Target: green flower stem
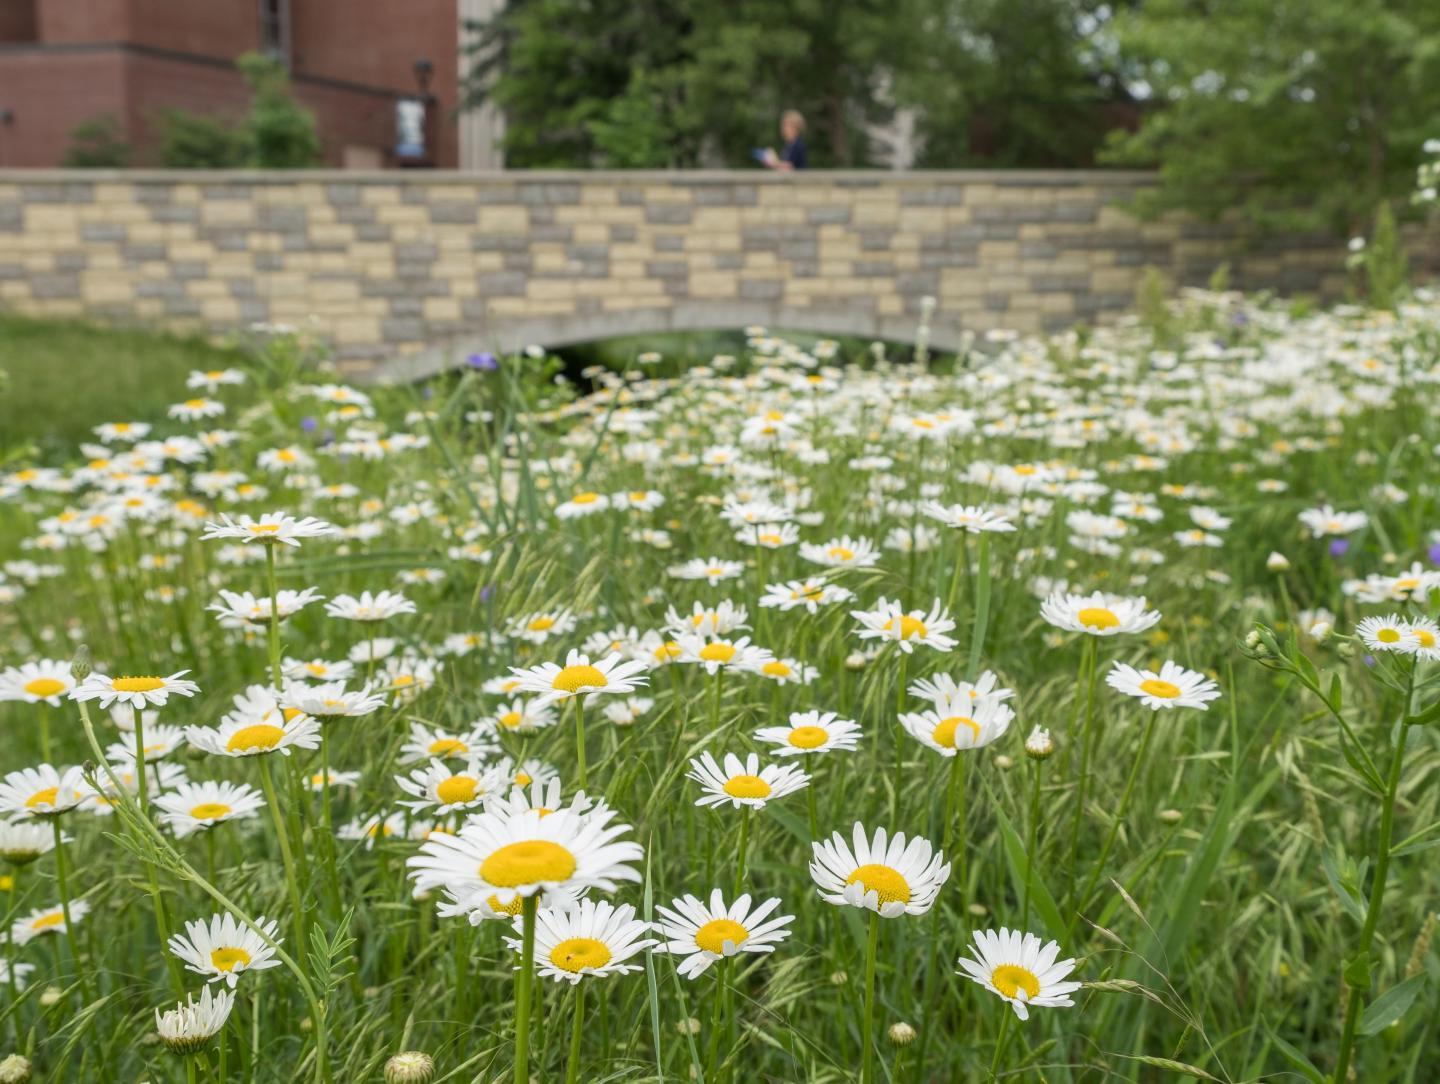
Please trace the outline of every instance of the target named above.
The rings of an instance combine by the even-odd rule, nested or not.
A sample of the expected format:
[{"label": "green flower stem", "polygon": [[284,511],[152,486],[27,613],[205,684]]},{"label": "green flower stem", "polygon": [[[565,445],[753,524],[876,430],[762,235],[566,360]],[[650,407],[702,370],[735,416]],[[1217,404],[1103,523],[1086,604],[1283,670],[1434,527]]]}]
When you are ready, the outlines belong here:
[{"label": "green flower stem", "polygon": [[522,897],[522,939],[521,962],[515,978],[515,1051],[514,1076],[515,1084],[529,1084],[530,1077],[529,1068],[530,1017],[536,918],[538,895]]},{"label": "green flower stem", "polygon": [[990,532],[981,531],[978,540],[978,563],[974,619],[965,680],[973,682],[977,677],[987,631],[991,591],[990,576]]},{"label": "green flower stem", "polygon": [[566,1084],[577,1084],[580,1080],[580,1070],[586,988],[589,980],[582,979],[576,986],[572,1030],[566,1076]]},{"label": "green flower stem", "polygon": [[277,697],[281,690],[281,659],[279,633],[278,595],[277,586],[275,548],[273,543],[265,543],[267,582],[267,586],[271,603],[271,611],[268,624],[268,646],[272,685]]},{"label": "green flower stem", "polygon": [[1008,1032],[1010,1021],[1013,1011],[1008,1004],[1003,1004],[1001,1010],[1002,1018],[997,1036],[994,1055],[988,1073],[988,1080],[994,1082],[997,1077],[1008,1038]]},{"label": "green flower stem", "polygon": [[1026,861],[1025,878],[1022,893],[1022,913],[1021,926],[1022,930],[1028,929],[1031,898],[1031,884],[1036,857],[1040,808],[1043,761],[1036,759],[1031,759],[1033,780],[1027,827]]},{"label": "green flower stem", "polygon": [[[6,895],[6,906],[3,920],[5,944],[5,957],[11,990],[15,991],[17,987],[14,976],[16,963],[13,927],[16,900],[19,889],[19,867],[11,865],[11,883]],[[18,1004],[10,1014],[15,1044],[18,1048],[21,1041],[21,1031]]]},{"label": "green flower stem", "polygon": [[964,750],[957,749],[951,761],[947,801],[946,830],[944,852],[954,864],[956,883],[962,894],[966,891],[966,866],[965,857],[968,850],[965,829],[967,816],[966,771],[966,754]]},{"label": "green flower stem", "polygon": [[575,707],[576,744],[578,763],[578,788],[583,791],[587,789],[586,739],[584,720],[584,694],[580,693],[573,698]]},{"label": "green flower stem", "polygon": [[871,913],[866,952],[863,1026],[861,1064],[861,1084],[874,1084],[874,1038],[876,963],[881,917],[877,911]]},{"label": "green flower stem", "polygon": [[740,811],[740,823],[734,891],[733,895],[738,897],[745,882],[746,861],[749,838],[750,818],[751,808],[747,805],[742,805]]},{"label": "green flower stem", "polygon": [[1145,726],[1138,755],[1133,759],[1119,806],[1115,811],[1098,859],[1084,889],[1076,899],[1071,915],[1067,922],[1067,939],[1080,912],[1086,907],[1100,877],[1115,841],[1121,824],[1129,808],[1136,782],[1142,765],[1146,763],[1151,745],[1159,712],[1151,709]]},{"label": "green flower stem", "polygon": [[727,981],[728,959],[722,959],[716,962],[716,987],[713,997],[712,1014],[705,1069],[703,1080],[706,1084],[715,1084],[721,1039],[722,1034],[725,1029],[725,1015],[724,1010],[727,999]]},{"label": "green flower stem", "polygon": [[258,756],[262,786],[271,812],[273,824],[279,844],[293,916],[297,950],[303,958],[307,942],[305,916],[297,871],[283,812],[278,799],[267,754]]},{"label": "green flower stem", "polygon": [[[1412,662],[1406,691],[1402,717],[1391,760],[1382,807],[1380,830],[1374,870],[1364,924],[1360,937],[1358,951],[1368,961],[1380,915],[1384,897],[1390,857],[1396,799],[1402,771],[1414,690],[1416,662]],[[1333,1080],[1338,1084],[1347,1082],[1356,1031],[1365,990],[1350,988]]]},{"label": "green flower stem", "polygon": [[332,914],[338,914],[341,896],[338,872],[335,839],[333,828],[330,776],[329,731],[335,721],[331,719],[321,719],[321,809],[324,838],[323,853],[333,909]]},{"label": "green flower stem", "polygon": [[51,815],[50,819],[54,837],[54,848],[57,882],[65,924],[66,937],[84,1000],[87,1006],[93,1002],[93,991],[80,954],[71,915],[64,847],[59,815]]},{"label": "green flower stem", "polygon": [[[1072,826],[1070,854],[1070,869],[1076,870],[1080,829],[1085,807],[1092,740],[1096,677],[1098,671],[1096,638],[1086,633],[1082,653],[1080,673],[1081,683],[1086,689],[1083,729],[1076,737],[1081,747],[1081,764],[1077,784]],[[1070,733],[1076,734],[1073,725]]]}]

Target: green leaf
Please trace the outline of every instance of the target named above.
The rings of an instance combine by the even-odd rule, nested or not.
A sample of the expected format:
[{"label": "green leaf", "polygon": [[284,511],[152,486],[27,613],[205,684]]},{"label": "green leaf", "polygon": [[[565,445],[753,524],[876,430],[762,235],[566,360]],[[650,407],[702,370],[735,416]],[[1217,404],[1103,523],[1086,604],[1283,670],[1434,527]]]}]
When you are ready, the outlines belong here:
[{"label": "green leaf", "polygon": [[1365,919],[1365,908],[1359,899],[1345,883],[1337,867],[1332,853],[1327,850],[1321,854],[1322,868],[1327,879],[1345,911],[1363,926]]},{"label": "green leaf", "polygon": [[1363,952],[1350,960],[1344,967],[1343,976],[1345,983],[1354,991],[1364,991],[1369,989],[1371,985],[1370,963],[1368,954]]},{"label": "green leaf", "polygon": [[1336,673],[1332,677],[1328,698],[1329,703],[1332,709],[1338,713],[1342,707],[1343,697],[1343,688],[1340,675]]},{"label": "green leaf", "polygon": [[1425,984],[1426,976],[1423,972],[1399,983],[1387,990],[1368,1006],[1362,1015],[1358,1027],[1358,1032],[1363,1036],[1373,1036],[1399,1020],[1410,1008]]},{"label": "green leaf", "polygon": [[1329,1078],[1313,1065],[1304,1053],[1270,1029],[1268,1035],[1271,1042],[1290,1063],[1297,1070],[1313,1084],[1329,1084]]},{"label": "green leaf", "polygon": [[[1017,895],[1025,895],[1027,856],[1023,842],[1006,816],[996,807],[995,815],[1001,834],[1012,879]],[[1029,872],[1029,896],[1038,916],[1053,936],[1060,937],[1065,933],[1065,925],[1058,907],[1048,889],[1040,878],[1039,870],[1032,867]]]}]

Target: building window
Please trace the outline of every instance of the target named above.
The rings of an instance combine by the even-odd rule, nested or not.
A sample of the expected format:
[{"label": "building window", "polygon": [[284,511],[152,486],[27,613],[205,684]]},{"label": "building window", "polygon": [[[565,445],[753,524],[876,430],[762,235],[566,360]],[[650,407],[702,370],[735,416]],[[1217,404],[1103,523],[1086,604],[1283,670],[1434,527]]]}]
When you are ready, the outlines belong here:
[{"label": "building window", "polygon": [[260,50],[264,55],[277,59],[288,66],[291,58],[291,0],[259,0]]}]

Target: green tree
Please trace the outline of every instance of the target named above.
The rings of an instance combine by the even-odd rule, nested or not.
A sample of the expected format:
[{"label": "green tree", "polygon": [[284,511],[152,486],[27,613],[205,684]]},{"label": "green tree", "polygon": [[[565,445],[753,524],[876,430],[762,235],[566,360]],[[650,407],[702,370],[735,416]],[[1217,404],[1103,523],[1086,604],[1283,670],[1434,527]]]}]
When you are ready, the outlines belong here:
[{"label": "green tree", "polygon": [[251,89],[251,104],[243,126],[247,149],[247,164],[261,168],[302,168],[314,165],[320,160],[321,148],[314,115],[294,100],[286,68],[277,60],[254,53],[248,53],[238,58],[237,67]]},{"label": "green tree", "polygon": [[1324,227],[1357,233],[1381,202],[1409,191],[1422,143],[1440,112],[1440,5],[1431,0],[1148,0],[1115,21],[1118,45],[1156,102],[1137,133],[1115,136],[1107,156],[1109,162],[1160,166],[1162,185],[1141,209],[1179,206],[1214,215],[1236,207],[1260,227]]},{"label": "green tree", "polygon": [[68,168],[122,168],[129,165],[132,157],[132,148],[124,141],[119,119],[112,114],[105,114],[80,122],[71,132],[71,141],[62,158],[61,164]]},{"label": "green tree", "polygon": [[169,168],[223,169],[243,166],[247,160],[247,141],[245,135],[224,118],[174,109],[162,113],[160,125],[161,133],[160,159],[163,165]]}]

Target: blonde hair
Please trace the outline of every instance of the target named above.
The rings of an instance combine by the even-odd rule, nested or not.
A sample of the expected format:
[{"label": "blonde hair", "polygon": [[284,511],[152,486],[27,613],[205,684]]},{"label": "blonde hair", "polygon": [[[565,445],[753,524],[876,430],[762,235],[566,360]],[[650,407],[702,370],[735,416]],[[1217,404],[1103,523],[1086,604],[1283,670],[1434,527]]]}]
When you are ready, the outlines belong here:
[{"label": "blonde hair", "polygon": [[797,127],[799,133],[803,135],[806,127],[806,123],[803,114],[796,110],[791,109],[784,112],[781,118],[782,123],[789,122],[793,122]]}]

